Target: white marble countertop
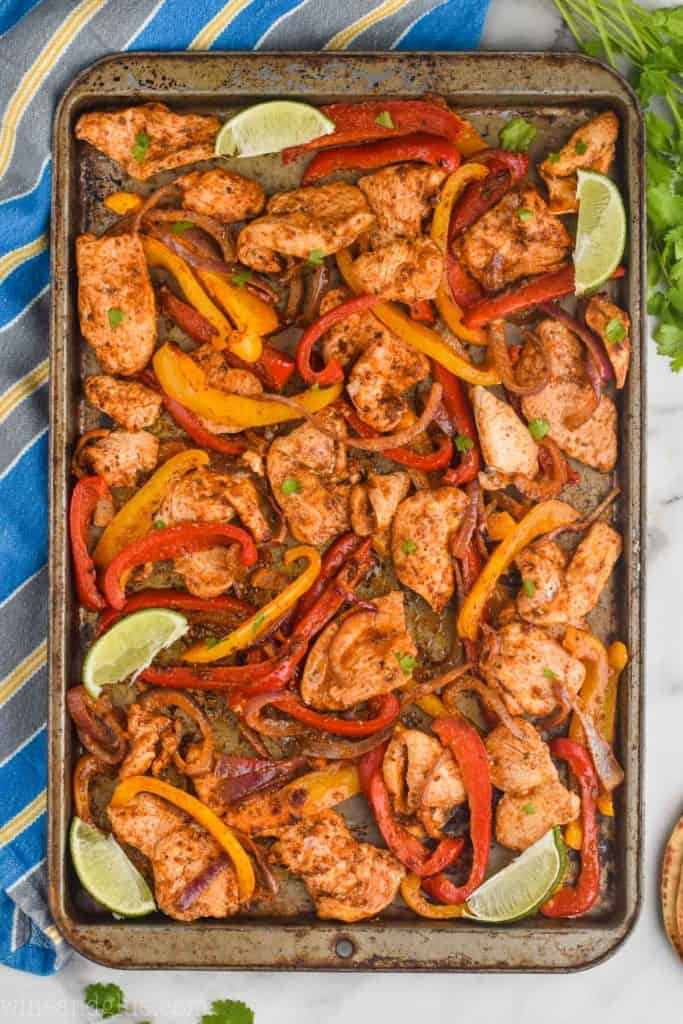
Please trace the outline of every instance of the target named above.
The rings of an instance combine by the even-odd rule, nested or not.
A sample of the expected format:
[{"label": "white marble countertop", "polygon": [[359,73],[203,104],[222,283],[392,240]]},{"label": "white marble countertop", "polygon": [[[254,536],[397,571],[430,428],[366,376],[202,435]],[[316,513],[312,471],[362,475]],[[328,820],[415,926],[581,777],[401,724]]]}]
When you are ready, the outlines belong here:
[{"label": "white marble countertop", "polygon": [[[681,632],[680,601],[683,549],[683,374],[675,377],[650,346],[648,353],[649,403],[648,539],[647,754],[645,876],[642,913],[633,934],[613,958],[586,973],[558,976],[347,974],[136,972],[109,971],[76,956],[59,975],[45,980],[0,967],[0,1021],[13,1024],[29,1020],[55,1024],[102,1019],[83,1005],[82,988],[92,981],[114,981],[124,989],[132,1014],[113,1018],[122,1024],[148,1020],[158,1024],[195,1024],[214,998],[243,999],[255,1012],[257,1024],[345,1024],[379,1019],[398,1024],[461,1019],[469,1024],[485,1024],[511,1016],[530,1024],[574,1024],[578,1021],[629,1024],[654,1019],[660,1024],[680,1023],[683,1000],[683,966],[671,952],[660,924],[658,904],[658,869],[664,842],[675,819],[683,812],[683,788],[678,756],[683,710],[683,664],[678,646]],[[488,49],[570,48],[571,40],[548,0],[492,0],[481,45]]]}]

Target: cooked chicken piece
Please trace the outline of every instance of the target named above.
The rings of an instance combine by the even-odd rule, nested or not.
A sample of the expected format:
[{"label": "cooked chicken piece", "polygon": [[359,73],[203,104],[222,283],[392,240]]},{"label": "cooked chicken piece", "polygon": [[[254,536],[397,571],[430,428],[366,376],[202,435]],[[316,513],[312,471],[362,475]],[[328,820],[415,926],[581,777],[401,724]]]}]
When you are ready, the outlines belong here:
[{"label": "cooked chicken piece", "polygon": [[184,175],[176,179],[175,183],[183,192],[183,206],[190,211],[209,216],[226,223],[241,221],[255,216],[261,213],[265,205],[266,197],[260,184],[237,173],[218,168],[205,171],[195,171]]},{"label": "cooked chicken piece", "polygon": [[369,473],[366,482],[353,485],[350,496],[351,527],[358,536],[373,536],[373,546],[382,556],[387,553],[390,540],[390,527],[398,505],[408,494],[411,484],[409,473],[399,472],[384,474]]},{"label": "cooked chicken piece", "polygon": [[577,548],[566,572],[570,622],[578,625],[597,604],[622,550],[622,540],[620,534],[606,523],[599,521],[592,525]]},{"label": "cooked chicken piece", "polygon": [[504,724],[500,724],[487,735],[485,743],[489,757],[492,784],[500,790],[517,794],[525,794],[549,782],[556,781],[558,776],[547,745],[533,725],[523,718],[519,717],[514,720],[520,735],[516,736]]},{"label": "cooked chicken piece", "polygon": [[377,611],[364,610],[352,611],[329,625],[317,640],[307,659],[301,686],[301,693],[304,701],[322,710],[345,709],[404,685],[410,677],[417,649],[406,625],[402,592],[393,590],[389,595],[375,599],[371,602]]},{"label": "cooked chicken piece", "polygon": [[[616,464],[617,452],[617,412],[613,400],[603,394],[595,411],[590,418],[577,429],[570,429],[565,421],[577,409],[584,407],[592,392],[592,388],[584,368],[582,345],[572,332],[563,324],[552,320],[543,320],[536,329],[550,363],[551,379],[541,393],[522,398],[522,411],[527,420],[542,419],[549,425],[548,436],[555,441],[565,454],[604,473],[610,472]],[[527,361],[534,358],[531,346],[525,346],[519,360],[518,371],[521,380]]]},{"label": "cooked chicken piece", "polygon": [[[267,793],[258,793],[243,800],[236,806],[228,808],[224,816],[228,825],[243,833],[258,836],[277,836],[290,826],[300,821],[311,813],[307,805],[309,791],[299,780],[295,780],[280,788]],[[330,772],[322,770],[317,777],[324,783],[315,798],[315,814],[319,814],[339,804],[348,799],[348,790],[331,781]]]},{"label": "cooked chicken piece", "polygon": [[399,814],[417,817],[431,837],[439,839],[443,826],[455,807],[465,802],[467,798],[458,767],[450,751],[444,748],[437,739],[417,729],[407,729],[399,723],[386,750],[383,761],[383,776],[395,809]]},{"label": "cooked chicken piece", "polygon": [[457,244],[457,254],[473,277],[480,282],[487,291],[497,291],[522,277],[549,272],[559,268],[567,258],[571,247],[571,239],[562,222],[552,214],[536,189],[530,186],[523,186],[507,193],[500,202],[464,231]]},{"label": "cooked chicken piece", "polygon": [[116,430],[84,447],[80,457],[81,463],[94,473],[103,477],[110,487],[133,487],[137,482],[139,474],[151,472],[156,466],[158,458],[159,442],[157,438],[146,431],[130,432]]},{"label": "cooked chicken piece", "polygon": [[[109,807],[108,812],[114,835],[119,841],[135,847],[150,859],[154,876],[155,895],[160,909],[174,919],[190,921],[203,917],[227,917],[239,910],[238,890],[234,872],[221,848],[209,834],[189,820],[184,813],[156,796],[141,793],[121,808]],[[206,885],[193,901],[188,898],[187,891],[193,882],[208,878]]]},{"label": "cooked chicken piece", "polygon": [[423,164],[403,163],[386,167],[377,172],[359,179],[358,185],[365,195],[378,221],[372,237],[373,246],[377,247],[399,237],[413,239],[421,235],[423,223],[431,212],[436,201],[439,189],[448,173],[444,169]]},{"label": "cooked chicken piece", "polygon": [[78,279],[78,305],[81,331],[85,339],[93,348],[102,367],[107,373],[131,376],[144,369],[152,356],[157,339],[155,298],[140,239],[135,235],[125,234],[113,237],[84,234],[75,239]]},{"label": "cooked chicken piece", "polygon": [[[199,364],[205,375],[207,385],[230,394],[242,395],[248,397],[259,397],[263,392],[263,386],[256,376],[248,370],[230,367],[223,354],[207,344],[199,347],[192,352],[192,358]],[[239,433],[244,429],[242,425],[215,422],[199,415],[200,420],[204,427],[214,434]]]},{"label": "cooked chicken piece", "polygon": [[271,850],[271,858],[302,877],[316,906],[316,912],[320,918],[354,922],[375,916],[393,901],[405,872],[404,868],[390,852],[355,840],[341,816],[333,811],[327,811],[314,820],[305,820],[284,830]]},{"label": "cooked chicken piece", "polygon": [[630,362],[632,347],[630,331],[631,325],[629,315],[603,295],[595,295],[590,300],[585,311],[585,319],[587,324],[602,340],[614,371],[616,387],[620,389],[624,387]]},{"label": "cooked chicken piece", "polygon": [[177,555],[174,561],[174,570],[183,577],[187,591],[196,596],[206,598],[216,597],[224,593],[236,582],[245,578],[246,572],[240,560],[240,550],[238,545],[232,544],[225,547],[214,547],[201,551]]},{"label": "cooked chicken piece", "polygon": [[610,111],[598,115],[576,130],[558,153],[548,155],[539,167],[539,172],[548,188],[551,211],[556,214],[575,212],[578,208],[576,197],[577,169],[589,169],[606,175],[614,159],[619,126],[617,116]]},{"label": "cooked chicken piece", "polygon": [[133,178],[144,180],[162,171],[213,158],[215,137],[221,125],[217,117],[189,114],[176,114],[162,103],[148,103],[139,106],[114,111],[89,113],[81,116],[76,125],[76,137],[89,143],[115,161]]},{"label": "cooked chicken piece", "polygon": [[165,715],[146,710],[136,702],[129,707],[128,714],[127,730],[129,741],[129,750],[119,769],[119,778],[123,779],[127,777],[146,774],[151,767],[153,776],[158,776],[168,765],[178,747],[181,737],[181,724]]},{"label": "cooked chicken piece", "polygon": [[136,431],[152,425],[159,416],[162,403],[161,396],[150,388],[133,381],[120,381],[113,377],[105,375],[96,375],[86,378],[84,389],[88,402],[109,416],[127,431]]},{"label": "cooked chicken piece", "polygon": [[487,629],[479,662],[480,671],[489,684],[499,689],[509,712],[514,715],[525,714],[536,716],[548,715],[556,709],[559,703],[557,690],[560,685],[572,700],[579,691],[585,678],[585,669],[582,662],[568,654],[561,645],[543,630],[529,624],[513,621],[496,631]]},{"label": "cooked chicken piece", "polygon": [[[275,438],[268,452],[267,459],[268,479],[275,499],[285,515],[290,532],[301,542],[322,546],[349,527],[349,489],[345,446],[317,430],[311,423],[306,423],[285,436]],[[318,417],[339,436],[345,436],[346,426],[340,415],[334,410],[326,410]]]},{"label": "cooked chicken piece", "polygon": [[538,447],[527,427],[517,415],[512,406],[496,397],[492,392],[481,386],[475,386],[470,395],[482,452],[486,466],[502,473],[511,474],[520,474],[532,479],[538,474]]},{"label": "cooked chicken piece", "polygon": [[512,850],[521,851],[527,848],[539,839],[553,826],[566,824],[578,817],[580,810],[580,798],[556,780],[542,785],[526,794],[516,794],[506,793],[497,805],[495,821],[496,838],[499,844]]},{"label": "cooked chicken piece", "polygon": [[437,246],[431,239],[421,237],[412,240],[397,239],[377,249],[363,253],[353,262],[353,270],[365,291],[409,304],[428,299],[433,299],[436,295],[443,271],[443,258]]},{"label": "cooked chicken piece", "polygon": [[467,502],[464,492],[455,487],[443,487],[432,490],[421,491],[404,500],[399,506],[394,518],[392,533],[392,557],[399,582],[421,595],[434,611],[441,611],[453,594],[455,579],[449,545],[460,524]]},{"label": "cooked chicken piece", "polygon": [[[332,326],[322,340],[322,354],[326,364],[335,359],[345,368],[375,342],[394,337],[388,329],[370,312],[360,312],[347,317],[341,322]],[[324,315],[348,299],[349,295],[342,289],[334,289],[324,295],[320,305],[320,314]]]},{"label": "cooked chicken piece", "polygon": [[358,359],[352,369],[347,381],[347,391],[361,419],[375,430],[386,433],[397,427],[406,411],[407,405],[403,393],[429,375],[429,361],[425,356],[417,352],[396,336],[389,335],[369,346]]},{"label": "cooked chicken piece", "polygon": [[567,622],[569,613],[569,599],[565,573],[567,556],[555,542],[543,538],[521,552],[516,561],[523,583],[517,598],[517,610],[520,617],[537,625],[559,625]]},{"label": "cooked chicken piece", "polygon": [[375,219],[362,192],[355,186],[340,182],[316,187],[307,187],[273,195],[268,201],[266,215],[251,222],[240,231],[237,241],[238,258],[240,262],[259,271],[276,273],[282,268],[276,253],[305,260],[314,252],[330,255],[348,246],[373,226]]}]

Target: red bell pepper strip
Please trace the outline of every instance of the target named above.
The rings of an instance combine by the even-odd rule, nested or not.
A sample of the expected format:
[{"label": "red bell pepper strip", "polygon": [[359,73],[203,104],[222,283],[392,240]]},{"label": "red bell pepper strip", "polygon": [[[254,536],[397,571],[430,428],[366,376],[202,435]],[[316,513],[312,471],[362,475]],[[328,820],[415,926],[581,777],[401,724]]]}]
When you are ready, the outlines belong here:
[{"label": "red bell pepper strip", "polygon": [[528,158],[526,154],[508,152],[504,150],[492,149],[477,153],[473,159],[478,163],[485,164],[489,167],[489,173],[486,177],[471,183],[464,191],[454,210],[449,229],[449,243],[468,226],[475,222],[486,212],[500,201],[513,184],[525,176],[528,170]]},{"label": "red bell pepper strip", "polygon": [[490,148],[478,151],[471,158],[473,162],[484,164],[492,168],[504,167],[510,172],[513,182],[517,182],[526,176],[529,166],[529,157],[527,153],[510,151],[497,148]]},{"label": "red bell pepper strip", "polygon": [[481,455],[476,427],[470,404],[460,379],[436,362],[432,360],[432,376],[435,381],[441,384],[443,389],[442,402],[456,435],[463,437],[472,442],[472,447],[462,453],[459,465],[446,471],[443,478],[445,483],[455,486],[460,486],[468,483],[476,477],[481,467]]},{"label": "red bell pepper strip", "polygon": [[468,800],[470,811],[470,832],[473,849],[473,857],[470,875],[465,885],[456,886],[445,876],[441,874],[423,881],[423,887],[428,894],[444,903],[451,904],[460,904],[483,882],[488,862],[491,838],[491,812],[492,790],[488,756],[483,742],[475,728],[463,719],[453,717],[434,720],[433,728],[441,742],[451,750],[459,768]]},{"label": "red bell pepper strip", "polygon": [[445,106],[425,100],[389,100],[354,103],[338,103],[322,106],[320,111],[335,123],[335,131],[305,144],[288,148],[283,151],[283,162],[287,164],[306,151],[328,148],[347,144],[407,135],[416,132],[424,132],[445,138],[456,145],[467,124]]},{"label": "red bell pepper strip", "polygon": [[363,542],[362,538],[352,532],[348,532],[337,537],[326,550],[322,558],[321,571],[311,587],[302,595],[296,607],[296,619],[297,623],[312,608],[331,579],[339,571],[350,556],[358,550]]},{"label": "red bell pepper strip", "polygon": [[307,185],[339,170],[348,168],[371,169],[402,161],[419,161],[444,168],[450,172],[456,170],[460,163],[461,157],[460,152],[449,142],[433,134],[417,133],[394,139],[389,139],[371,143],[343,146],[318,153],[308,165],[302,177],[302,184]]},{"label": "red bell pepper strip", "polygon": [[446,278],[453,299],[461,309],[465,310],[481,299],[483,295],[483,290],[478,282],[465,271],[460,262],[449,249],[446,258]]},{"label": "red bell pepper strip", "polygon": [[384,744],[360,758],[358,769],[362,790],[372,810],[379,829],[387,846],[406,867],[422,878],[437,874],[453,864],[458,859],[465,842],[460,838],[444,838],[431,854],[394,816],[388,790],[382,775],[382,762],[388,743]]},{"label": "red bell pepper strip", "polygon": [[392,693],[382,695],[371,702],[374,717],[366,720],[345,719],[320,713],[304,705],[294,693],[287,693],[273,699],[270,703],[297,720],[321,731],[349,737],[362,737],[371,735],[386,728],[395,722],[400,712],[400,704],[398,698]]},{"label": "red bell pepper strip", "polygon": [[[247,369],[259,377],[266,386],[280,391],[286,385],[295,369],[295,362],[289,355],[281,352],[268,343],[264,343],[260,359],[255,363],[246,363],[228,349],[223,350],[223,354],[229,364],[237,368]],[[162,310],[195,341],[203,344],[210,343],[216,332],[212,324],[190,305],[179,298],[166,287],[162,287],[159,292]]]},{"label": "red bell pepper strip", "polygon": [[187,666],[149,667],[140,674],[140,678],[156,686],[207,691],[230,692],[230,699],[240,700],[260,693],[283,689],[292,678],[297,666],[306,653],[307,644],[294,644],[285,653],[264,661],[242,665],[221,666],[211,665],[191,667]]},{"label": "red bell pepper strip", "polygon": [[301,377],[308,384],[317,384],[322,387],[338,383],[344,380],[344,371],[337,359],[332,359],[322,371],[314,371],[310,364],[311,353],[314,345],[332,326],[356,314],[367,311],[381,301],[379,296],[371,295],[361,295],[347,300],[326,313],[307,328],[301,336],[297,345],[296,356],[296,366]]},{"label": "red bell pepper strip", "polygon": [[197,415],[177,401],[161,389],[156,377],[151,370],[146,370],[140,375],[140,379],[148,386],[158,391],[161,395],[164,407],[177,425],[200,447],[229,455],[237,455],[245,451],[247,446],[243,439],[226,437],[212,433],[203,424]]},{"label": "red bell pepper strip", "polygon": [[433,324],[436,322],[436,315],[432,303],[428,300],[419,300],[409,306],[409,314],[412,320],[422,323]]},{"label": "red bell pepper strip", "polygon": [[106,608],[99,617],[96,634],[98,637],[108,630],[124,615],[146,608],[170,608],[201,612],[240,612],[247,616],[253,614],[256,610],[253,605],[234,597],[224,595],[208,599],[196,596],[184,591],[154,588],[137,592],[127,598],[123,609]]},{"label": "red bell pepper strip", "polygon": [[544,916],[552,918],[579,916],[589,910],[597,901],[600,885],[599,837],[596,802],[599,790],[597,778],[589,752],[584,746],[568,738],[561,737],[550,740],[549,747],[552,755],[567,762],[579,784],[581,796],[582,841],[581,846],[581,869],[576,885],[562,887],[542,906],[541,911]]},{"label": "red bell pepper strip", "polygon": [[[560,269],[534,278],[516,290],[498,295],[492,298],[486,298],[472,306],[465,314],[463,321],[467,327],[479,328],[494,320],[504,318],[523,311],[542,303],[573,294],[575,289],[575,274],[573,264],[568,264]],[[624,275],[624,267],[619,267],[610,277],[619,278]]]},{"label": "red bell pepper strip", "polygon": [[121,585],[121,575],[143,563],[172,559],[176,554],[200,551],[220,544],[237,543],[241,546],[241,563],[246,566],[253,566],[258,561],[258,553],[251,535],[244,529],[230,525],[202,523],[188,523],[181,525],[153,531],[128,545],[112,560],[105,573],[103,587],[106,600],[115,610],[122,610],[126,604],[125,592]]},{"label": "red bell pepper strip", "polygon": [[297,621],[292,632],[292,639],[309,640],[326,626],[338,612],[346,600],[346,594],[354,589],[361,582],[370,564],[371,556],[372,537],[362,541],[343,565],[335,577],[328,582],[313,604]]},{"label": "red bell pepper strip", "polygon": [[88,550],[87,537],[89,528],[98,503],[102,501],[112,501],[110,489],[104,478],[97,476],[88,476],[80,478],[75,486],[71,497],[69,519],[70,535],[77,591],[81,606],[91,611],[97,611],[106,607],[106,601],[97,588],[95,566]]},{"label": "red bell pepper strip", "polygon": [[[430,453],[418,453],[406,448],[385,449],[381,452],[383,456],[409,468],[426,472],[440,470],[449,465],[453,454],[453,444],[451,439],[444,435],[440,440],[438,448]],[[360,418],[355,411],[350,410],[345,412],[345,418],[361,437],[376,437],[381,435]]]}]

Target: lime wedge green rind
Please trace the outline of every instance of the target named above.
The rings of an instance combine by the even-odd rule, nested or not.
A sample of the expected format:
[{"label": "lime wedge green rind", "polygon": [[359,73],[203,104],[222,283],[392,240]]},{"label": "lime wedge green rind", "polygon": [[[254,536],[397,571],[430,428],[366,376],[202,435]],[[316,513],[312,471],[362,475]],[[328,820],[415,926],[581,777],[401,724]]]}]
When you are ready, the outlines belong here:
[{"label": "lime wedge green rind", "polygon": [[88,653],[83,664],[82,681],[88,693],[95,698],[101,695],[103,686],[118,683],[130,677],[135,678],[144,668],[148,667],[159,652],[172,644],[187,632],[189,625],[185,616],[168,609],[158,608],[139,611],[123,618],[97,640]]},{"label": "lime wedge green rind", "polygon": [[242,110],[223,125],[216,138],[215,151],[216,156],[239,157],[251,157],[279,152],[287,147],[301,145],[333,132],[335,124],[317,108],[304,103],[283,100],[260,103]]},{"label": "lime wedge green rind", "polygon": [[550,830],[540,839],[504,868],[481,885],[466,901],[468,916],[479,921],[489,923],[506,923],[519,920],[535,913],[560,885],[566,869],[566,848],[558,827]]},{"label": "lime wedge green rind", "polygon": [[82,885],[91,896],[110,911],[122,917],[142,917],[156,910],[156,903],[147,882],[131,862],[113,837],[75,817],[70,828],[70,850],[75,870]]},{"label": "lime wedge green rind", "polygon": [[623,256],[626,240],[626,216],[622,197],[616,184],[608,177],[593,171],[579,170],[577,174],[577,198],[579,206],[576,241],[574,251],[575,279],[575,290],[577,295],[583,295],[594,291],[602,285],[618,267]]}]

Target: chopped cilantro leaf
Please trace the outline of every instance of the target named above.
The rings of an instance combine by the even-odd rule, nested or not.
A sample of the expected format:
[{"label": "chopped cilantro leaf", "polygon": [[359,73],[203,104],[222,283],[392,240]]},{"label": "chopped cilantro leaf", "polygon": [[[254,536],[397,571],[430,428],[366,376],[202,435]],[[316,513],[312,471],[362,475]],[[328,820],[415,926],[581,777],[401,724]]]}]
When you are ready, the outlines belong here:
[{"label": "chopped cilantro leaf", "polygon": [[585,154],[588,148],[587,144],[581,140],[577,140],[575,144],[574,149],[575,153],[580,156]]},{"label": "chopped cilantro leaf", "polygon": [[547,434],[549,430],[549,425],[546,419],[540,418],[535,418],[528,422],[528,429],[535,441],[541,441]]},{"label": "chopped cilantro leaf", "polygon": [[557,674],[551,669],[546,666],[543,670],[543,676],[549,680],[553,680],[557,678]]},{"label": "chopped cilantro leaf", "polygon": [[320,249],[314,249],[310,251],[308,258],[308,263],[315,266],[319,265],[323,262],[325,255],[324,251]]},{"label": "chopped cilantro leaf", "polygon": [[546,157],[546,161],[551,164],[554,164],[560,161],[561,157],[560,152],[549,152]]},{"label": "chopped cilantro leaf", "polygon": [[120,987],[113,983],[94,983],[87,986],[84,991],[84,1001],[86,1005],[100,1012],[103,1018],[107,1019],[123,1012],[125,1005],[124,993]]},{"label": "chopped cilantro leaf", "polygon": [[166,522],[161,519],[156,519],[153,523],[153,528],[157,530],[166,529]]},{"label": "chopped cilantro leaf", "polygon": [[413,670],[416,664],[416,658],[407,654],[405,654],[399,651],[395,651],[394,654],[404,675],[408,676],[412,675]]},{"label": "chopped cilantro leaf", "polygon": [[500,146],[505,150],[519,152],[526,151],[537,134],[537,129],[522,117],[514,119],[504,126],[499,135]]},{"label": "chopped cilantro leaf", "polygon": [[619,344],[626,337],[626,329],[622,321],[615,317],[608,322],[605,329],[605,336],[608,342],[612,344]]},{"label": "chopped cilantro leaf", "polygon": [[536,811],[535,805],[530,802],[524,804],[521,808],[524,814],[529,815],[535,815]]},{"label": "chopped cilantro leaf", "polygon": [[299,480],[295,478],[286,478],[281,485],[281,492],[286,496],[299,493],[301,486]]},{"label": "chopped cilantro leaf", "polygon": [[237,287],[242,287],[252,279],[253,275],[252,271],[247,268],[239,268],[231,275],[231,283]]},{"label": "chopped cilantro leaf", "polygon": [[455,445],[458,452],[462,453],[470,451],[473,448],[474,444],[473,440],[464,434],[457,434],[455,437]]},{"label": "chopped cilantro leaf", "polygon": [[124,311],[114,307],[110,307],[107,312],[109,324],[112,329],[116,329],[123,321],[126,315]]},{"label": "chopped cilantro leaf", "polygon": [[525,578],[522,585],[525,595],[529,597],[533,597],[536,591],[536,586],[534,581],[530,578]]},{"label": "chopped cilantro leaf", "polygon": [[404,554],[410,554],[416,551],[416,544],[411,540],[404,540],[401,545],[401,549]]},{"label": "chopped cilantro leaf", "polygon": [[206,637],[204,642],[206,647],[210,649],[218,645],[220,641],[218,637],[214,636]]},{"label": "chopped cilantro leaf", "polygon": [[380,113],[375,119],[376,123],[380,126],[387,129],[394,129],[394,124],[391,115],[389,111],[385,110]]},{"label": "chopped cilantro leaf", "polygon": [[173,234],[182,234],[186,231],[191,229],[194,226],[192,222],[188,221],[177,221],[172,223],[170,229]]},{"label": "chopped cilantro leaf", "polygon": [[211,1005],[211,1012],[201,1017],[200,1024],[254,1024],[254,1013],[244,1002],[236,1000],[214,1000]]},{"label": "chopped cilantro leaf", "polygon": [[533,217],[532,211],[528,209],[519,209],[517,212],[517,216],[520,221],[525,222],[529,220]]},{"label": "chopped cilantro leaf", "polygon": [[252,631],[256,631],[264,624],[265,620],[265,613],[259,613],[254,620],[252,627]]},{"label": "chopped cilantro leaf", "polygon": [[145,131],[139,131],[135,137],[135,144],[132,149],[132,154],[133,158],[137,163],[142,164],[146,157],[150,144],[150,137]]}]

